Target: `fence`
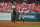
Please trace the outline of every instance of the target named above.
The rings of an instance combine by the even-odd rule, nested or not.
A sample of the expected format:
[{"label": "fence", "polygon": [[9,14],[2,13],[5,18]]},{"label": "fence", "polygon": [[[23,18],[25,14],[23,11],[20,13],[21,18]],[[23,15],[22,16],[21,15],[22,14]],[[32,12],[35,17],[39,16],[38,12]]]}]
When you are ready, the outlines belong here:
[{"label": "fence", "polygon": [[3,21],[11,21],[11,13],[0,13],[0,20]]},{"label": "fence", "polygon": [[[24,21],[36,21],[40,21],[40,14],[38,13],[26,13],[25,12],[26,16],[22,16],[24,17]],[[17,20],[19,17],[18,18],[19,14],[17,13],[16,18]],[[23,19],[21,17],[20,21],[23,21]],[[24,15],[24,14],[23,13],[23,15]]]},{"label": "fence", "polygon": [[[36,21],[40,21],[40,14],[38,13],[24,13],[27,15],[23,16],[24,17],[24,21]],[[12,14],[10,13],[0,13],[0,20],[4,20],[7,21],[5,20],[9,21],[7,20],[11,21],[12,19]],[[19,19],[19,15],[21,14],[17,13],[16,16],[16,20]],[[23,19],[21,17],[20,21],[23,21]],[[24,15],[24,14],[23,13],[23,15]]]}]

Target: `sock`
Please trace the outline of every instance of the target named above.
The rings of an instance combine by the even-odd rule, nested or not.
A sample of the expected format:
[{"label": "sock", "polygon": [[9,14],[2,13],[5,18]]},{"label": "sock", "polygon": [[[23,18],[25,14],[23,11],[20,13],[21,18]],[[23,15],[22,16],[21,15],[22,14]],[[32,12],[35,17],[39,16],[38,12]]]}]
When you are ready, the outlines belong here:
[{"label": "sock", "polygon": [[17,20],[14,21],[17,22]]},{"label": "sock", "polygon": [[24,20],[23,18],[23,22],[24,24]]},{"label": "sock", "polygon": [[17,20],[19,20],[18,18]]}]

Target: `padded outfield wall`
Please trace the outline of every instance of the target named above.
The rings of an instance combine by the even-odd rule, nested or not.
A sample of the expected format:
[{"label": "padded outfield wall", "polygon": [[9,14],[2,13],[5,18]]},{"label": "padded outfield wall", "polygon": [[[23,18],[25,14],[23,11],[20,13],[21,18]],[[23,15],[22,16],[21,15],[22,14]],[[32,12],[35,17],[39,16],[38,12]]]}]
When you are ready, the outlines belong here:
[{"label": "padded outfield wall", "polygon": [[[24,21],[40,21],[40,13],[24,13],[26,14],[25,17],[23,13]],[[9,21],[13,20],[12,17],[13,19],[12,13],[0,13],[0,20],[3,20],[7,21],[5,20]],[[16,20],[19,19],[19,15],[21,14],[17,13],[16,16]],[[22,17],[20,20],[21,21],[23,21]]]},{"label": "padded outfield wall", "polygon": [[[24,21],[26,21],[40,21],[40,13],[24,13],[26,14],[25,17],[23,13]],[[16,18],[17,19],[19,19],[19,15],[21,14],[17,13]],[[23,19],[21,17],[20,21],[23,21]]]}]

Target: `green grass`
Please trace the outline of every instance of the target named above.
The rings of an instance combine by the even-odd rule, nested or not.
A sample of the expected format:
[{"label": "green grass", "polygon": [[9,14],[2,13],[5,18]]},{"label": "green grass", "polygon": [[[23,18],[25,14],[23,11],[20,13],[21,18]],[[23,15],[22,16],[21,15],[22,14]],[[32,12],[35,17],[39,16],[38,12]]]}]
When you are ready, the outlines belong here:
[{"label": "green grass", "polygon": [[20,26],[23,27],[40,27],[40,26]]},{"label": "green grass", "polygon": [[[40,22],[34,22],[24,21],[24,23],[40,23]],[[17,23],[23,23],[23,21],[17,21]]]},{"label": "green grass", "polygon": [[10,21],[0,21],[0,23],[13,23]]},{"label": "green grass", "polygon": [[37,26],[34,25],[32,26],[3,26],[6,27],[40,27],[40,25],[35,25]]},{"label": "green grass", "polygon": [[[10,21],[0,21],[0,23],[13,23]],[[40,23],[40,22],[34,22],[24,21],[24,23]],[[17,21],[17,23],[23,23],[23,21]]]},{"label": "green grass", "polygon": [[[29,26],[31,25],[27,26],[29,25],[25,26],[16,26],[10,25],[12,26],[8,25],[10,26],[2,26],[5,27],[40,27],[40,25],[35,25]],[[13,23],[10,21],[0,21],[0,23]],[[25,21],[25,23],[40,23],[40,22],[33,22]],[[17,23],[23,23],[23,21],[17,21]]]}]

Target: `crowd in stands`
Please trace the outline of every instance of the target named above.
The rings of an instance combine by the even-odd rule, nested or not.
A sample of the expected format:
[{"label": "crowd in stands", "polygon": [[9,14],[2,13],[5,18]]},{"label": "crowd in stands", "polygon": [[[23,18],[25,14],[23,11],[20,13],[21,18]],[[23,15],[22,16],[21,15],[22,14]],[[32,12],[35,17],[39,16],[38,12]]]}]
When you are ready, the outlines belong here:
[{"label": "crowd in stands", "polygon": [[24,13],[40,13],[40,4],[31,3],[29,4],[25,2],[20,3],[19,1],[19,3],[15,2],[14,3],[8,2],[10,3],[5,2],[4,4],[4,2],[0,2],[0,12],[5,12],[3,13],[8,12],[13,12],[12,9],[13,4],[15,9],[16,8],[17,13],[21,12],[20,11]]}]

